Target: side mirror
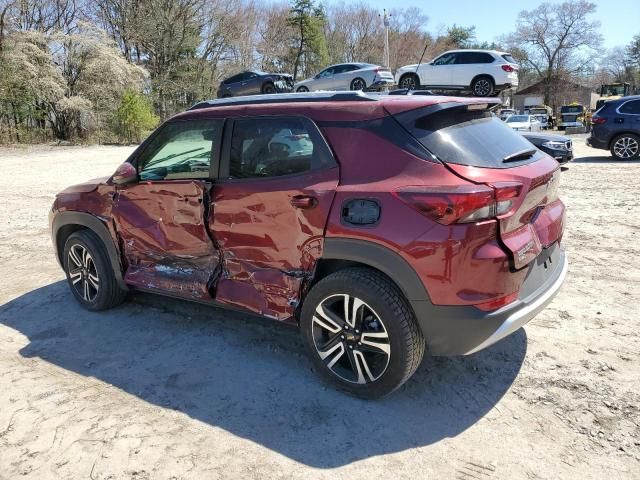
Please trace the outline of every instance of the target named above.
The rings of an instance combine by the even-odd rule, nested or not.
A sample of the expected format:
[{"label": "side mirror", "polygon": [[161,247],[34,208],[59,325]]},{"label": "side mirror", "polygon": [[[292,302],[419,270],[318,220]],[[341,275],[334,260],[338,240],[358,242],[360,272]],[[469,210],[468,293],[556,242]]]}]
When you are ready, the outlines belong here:
[{"label": "side mirror", "polygon": [[137,172],[134,166],[129,163],[122,163],[116,170],[111,179],[112,182],[117,185],[122,185],[135,182],[138,178]]}]

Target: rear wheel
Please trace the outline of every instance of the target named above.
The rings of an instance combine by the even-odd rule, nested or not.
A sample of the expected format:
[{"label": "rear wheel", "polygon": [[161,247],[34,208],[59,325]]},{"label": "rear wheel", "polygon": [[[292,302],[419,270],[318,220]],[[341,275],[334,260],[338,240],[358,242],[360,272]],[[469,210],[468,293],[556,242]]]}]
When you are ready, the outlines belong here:
[{"label": "rear wheel", "polygon": [[421,362],[425,347],[424,339],[411,310],[401,292],[388,278],[376,271],[365,268],[351,268],[336,272],[319,281],[306,296],[301,315],[301,329],[304,340],[315,367],[322,376],[339,388],[362,398],[378,398],[395,390],[411,377]]},{"label": "rear wheel", "polygon": [[629,160],[638,158],[640,154],[640,137],[633,134],[623,134],[618,136],[612,141],[610,150],[614,157],[619,160]]},{"label": "rear wheel", "polygon": [[309,90],[308,88],[304,86],[299,86],[296,91],[300,93],[309,92]]},{"label": "rear wheel", "polygon": [[99,237],[90,230],[81,230],[70,235],[65,244],[63,255],[63,264],[69,285],[74,296],[81,305],[91,311],[98,311],[114,307],[121,303],[126,298],[126,292],[119,287],[109,261],[105,247]]},{"label": "rear wheel", "polygon": [[358,77],[351,81],[350,88],[352,90],[364,90],[366,87],[366,83],[363,79]]},{"label": "rear wheel", "polygon": [[472,83],[471,88],[475,96],[482,97],[490,96],[493,92],[495,87],[493,81],[490,77],[486,76],[482,76],[475,79]]}]

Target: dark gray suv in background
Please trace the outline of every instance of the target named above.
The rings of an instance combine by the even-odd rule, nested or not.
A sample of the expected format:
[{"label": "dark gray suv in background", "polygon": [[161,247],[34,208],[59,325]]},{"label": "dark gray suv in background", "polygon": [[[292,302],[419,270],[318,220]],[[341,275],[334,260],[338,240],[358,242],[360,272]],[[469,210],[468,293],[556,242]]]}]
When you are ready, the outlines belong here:
[{"label": "dark gray suv in background", "polygon": [[600,109],[596,111],[591,120],[592,124],[591,136],[585,142],[593,148],[609,150],[615,159],[622,160],[638,159],[640,155],[640,94],[606,102]]},{"label": "dark gray suv in background", "polygon": [[271,94],[275,93],[292,92],[294,83],[292,76],[288,74],[274,73],[267,73],[259,71],[245,71],[223,80],[219,86],[217,94],[218,98],[222,98],[247,95],[262,94]]}]

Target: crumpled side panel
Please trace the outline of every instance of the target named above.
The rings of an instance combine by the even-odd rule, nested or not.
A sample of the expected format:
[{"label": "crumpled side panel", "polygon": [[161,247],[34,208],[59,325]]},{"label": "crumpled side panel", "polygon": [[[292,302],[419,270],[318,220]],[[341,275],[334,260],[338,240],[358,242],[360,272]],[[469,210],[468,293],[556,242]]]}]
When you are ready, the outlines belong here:
[{"label": "crumpled side panel", "polygon": [[168,182],[140,183],[119,189],[114,208],[114,216],[128,267],[125,274],[125,281],[135,287],[154,290],[161,290],[182,297],[201,300],[211,300],[209,286],[216,271],[219,261],[218,251],[210,237],[205,219],[207,215],[208,183],[196,181],[174,181]]}]

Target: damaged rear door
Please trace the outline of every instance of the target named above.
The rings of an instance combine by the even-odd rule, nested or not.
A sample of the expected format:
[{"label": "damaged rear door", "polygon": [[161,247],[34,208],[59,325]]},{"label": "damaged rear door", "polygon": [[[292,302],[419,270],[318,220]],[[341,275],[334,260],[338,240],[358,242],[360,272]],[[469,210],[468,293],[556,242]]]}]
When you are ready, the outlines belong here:
[{"label": "damaged rear door", "polygon": [[207,219],[209,215],[210,193],[219,155],[223,125],[223,120],[177,120],[164,125],[148,143],[134,161],[139,175],[138,183],[118,187],[115,195],[113,211],[127,266],[125,282],[139,288],[155,290],[190,299],[211,300],[209,286],[219,265],[218,251],[209,233]]},{"label": "damaged rear door", "polygon": [[302,116],[246,118],[230,121],[226,129],[220,176],[213,189],[210,217],[211,230],[220,251],[221,270],[215,286],[215,301],[248,309],[257,313],[281,320],[291,317],[298,303],[305,279],[309,278],[322,251],[325,227],[339,178],[339,171],[328,146],[314,123]]}]

